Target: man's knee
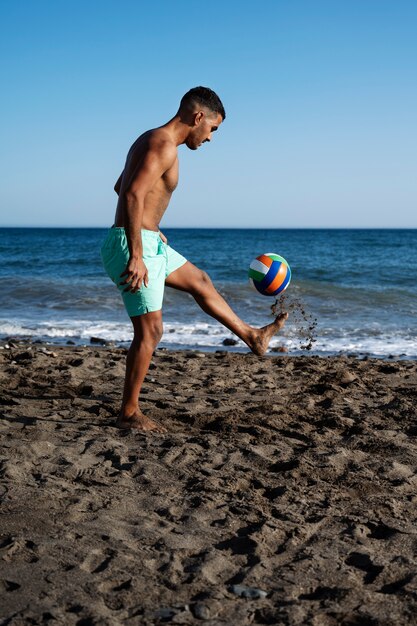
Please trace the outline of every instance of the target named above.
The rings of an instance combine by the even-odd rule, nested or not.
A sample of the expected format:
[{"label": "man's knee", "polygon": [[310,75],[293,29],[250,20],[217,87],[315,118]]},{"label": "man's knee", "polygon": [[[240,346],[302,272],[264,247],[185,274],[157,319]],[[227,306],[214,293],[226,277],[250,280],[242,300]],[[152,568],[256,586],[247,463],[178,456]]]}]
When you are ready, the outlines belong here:
[{"label": "man's knee", "polygon": [[162,317],[150,314],[146,314],[138,318],[132,318],[135,332],[135,338],[141,341],[145,340],[153,344],[158,344],[162,337],[163,333],[163,326]]},{"label": "man's knee", "polygon": [[212,288],[213,284],[208,274],[204,270],[199,270],[199,271],[193,285],[193,289],[192,291],[193,295],[203,295]]},{"label": "man's knee", "polygon": [[161,340],[163,333],[163,325],[162,320],[155,320],[157,321],[152,321],[152,323],[148,329],[148,332],[151,339],[157,344]]}]

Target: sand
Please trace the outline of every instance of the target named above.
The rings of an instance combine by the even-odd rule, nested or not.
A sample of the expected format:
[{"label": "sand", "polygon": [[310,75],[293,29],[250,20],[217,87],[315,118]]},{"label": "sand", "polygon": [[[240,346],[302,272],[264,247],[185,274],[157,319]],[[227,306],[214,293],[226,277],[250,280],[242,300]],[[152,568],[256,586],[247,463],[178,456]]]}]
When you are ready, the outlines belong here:
[{"label": "sand", "polygon": [[15,343],[1,349],[1,482],[2,504],[0,548],[1,624],[129,625],[174,624],[294,624],[362,626],[416,624],[417,602],[417,483],[416,362],[332,358],[277,356],[260,358],[247,354],[157,351],[144,386],[142,409],[162,421],[170,431],[163,435],[117,430],[114,426],[124,371],[124,349],[113,347],[56,347],[27,343]]}]

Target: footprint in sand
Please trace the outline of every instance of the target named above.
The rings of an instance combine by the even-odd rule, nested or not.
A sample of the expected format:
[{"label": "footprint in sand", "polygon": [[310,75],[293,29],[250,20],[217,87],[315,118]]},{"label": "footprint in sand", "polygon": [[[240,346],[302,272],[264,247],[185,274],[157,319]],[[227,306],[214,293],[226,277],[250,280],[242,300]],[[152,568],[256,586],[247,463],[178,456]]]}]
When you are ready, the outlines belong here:
[{"label": "footprint in sand", "polygon": [[86,572],[94,574],[99,573],[107,569],[112,561],[116,553],[111,550],[107,552],[107,555],[98,549],[92,549],[90,553],[86,556],[80,565],[80,568]]},{"label": "footprint in sand", "polygon": [[365,585],[373,583],[375,580],[384,569],[384,566],[375,565],[372,561],[370,557],[367,553],[357,552],[353,552],[346,558],[345,563],[352,566],[361,571],[365,572],[364,576],[363,581]]}]

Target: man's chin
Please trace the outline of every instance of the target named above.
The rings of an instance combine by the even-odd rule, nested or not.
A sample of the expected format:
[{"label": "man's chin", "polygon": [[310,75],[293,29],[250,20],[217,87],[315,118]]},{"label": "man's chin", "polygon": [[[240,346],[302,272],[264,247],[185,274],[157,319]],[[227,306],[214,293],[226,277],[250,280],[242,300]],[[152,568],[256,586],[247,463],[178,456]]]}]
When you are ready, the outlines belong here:
[{"label": "man's chin", "polygon": [[198,148],[201,144],[197,144],[190,142],[185,142],[187,147],[191,150],[197,150]]}]

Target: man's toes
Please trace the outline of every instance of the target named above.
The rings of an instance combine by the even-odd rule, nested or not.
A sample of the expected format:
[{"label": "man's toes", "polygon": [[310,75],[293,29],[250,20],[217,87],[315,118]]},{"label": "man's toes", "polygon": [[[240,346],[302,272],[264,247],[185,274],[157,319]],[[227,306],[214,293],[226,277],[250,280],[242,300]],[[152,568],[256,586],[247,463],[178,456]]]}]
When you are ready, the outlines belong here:
[{"label": "man's toes", "polygon": [[150,420],[147,425],[146,430],[159,433],[166,433],[167,429],[158,422],[153,420]]},{"label": "man's toes", "polygon": [[285,323],[288,317],[288,313],[282,313],[276,318],[275,323],[280,329]]},{"label": "man's toes", "polygon": [[155,422],[155,425],[153,429],[154,430],[159,433],[166,433],[167,431],[167,429],[159,423]]}]

